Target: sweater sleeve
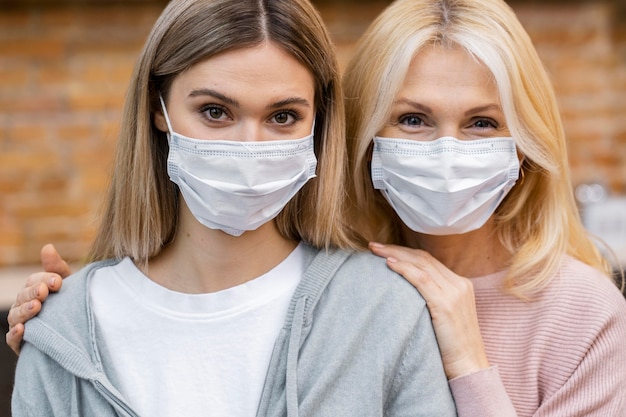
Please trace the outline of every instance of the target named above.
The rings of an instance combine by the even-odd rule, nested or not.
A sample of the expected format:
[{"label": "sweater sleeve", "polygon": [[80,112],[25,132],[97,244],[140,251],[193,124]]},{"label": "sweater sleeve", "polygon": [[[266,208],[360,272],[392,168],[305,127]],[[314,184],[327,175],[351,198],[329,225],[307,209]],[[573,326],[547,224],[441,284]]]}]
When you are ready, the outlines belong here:
[{"label": "sweater sleeve", "polygon": [[[579,416],[593,417],[608,416],[626,417],[626,356],[623,351],[626,346],[626,302],[623,296],[605,275],[578,261],[567,258],[555,278],[529,303],[501,292],[496,282],[482,280],[475,285],[480,324],[490,362],[498,366],[449,381],[460,415],[544,417]],[[505,413],[507,403],[512,404],[516,410]]]},{"label": "sweater sleeve", "polygon": [[385,415],[396,417],[439,416],[457,416],[456,410],[446,378],[430,316],[425,306],[418,319],[412,339],[407,346],[402,362],[395,377],[387,410]]},{"label": "sweater sleeve", "polygon": [[497,365],[489,368],[453,379],[449,381],[450,387],[456,404],[459,417],[472,417],[476,416],[487,417],[516,417],[517,415],[512,402],[507,393],[499,374]]},{"label": "sweater sleeve", "polygon": [[626,346],[626,309],[623,307],[624,299],[605,300],[605,308],[610,304],[623,306],[613,310],[612,314],[608,316],[604,322],[600,323],[592,334],[588,349],[582,358],[579,364],[565,383],[553,395],[544,399],[534,417],[551,417],[569,415],[592,417],[621,416],[626,416],[626,356],[623,351]]},{"label": "sweater sleeve", "polygon": [[67,380],[67,373],[40,351],[28,343],[24,343],[16,368],[14,387],[11,400],[12,415],[16,417],[72,415],[67,397],[71,392],[70,387],[72,382]]},{"label": "sweater sleeve", "polygon": [[[626,357],[623,352],[626,342],[626,318],[618,309],[604,323],[599,325],[600,331],[592,337],[587,333],[589,348],[574,371],[562,386],[551,395],[545,398],[532,415],[536,417],[557,417],[571,415],[591,417],[626,416]],[[518,415],[500,377],[497,366],[450,380],[450,386],[457,408],[459,417],[481,416],[486,417],[514,417]],[[563,346],[562,354],[567,355],[567,347]],[[623,300],[617,300],[618,304]]]}]

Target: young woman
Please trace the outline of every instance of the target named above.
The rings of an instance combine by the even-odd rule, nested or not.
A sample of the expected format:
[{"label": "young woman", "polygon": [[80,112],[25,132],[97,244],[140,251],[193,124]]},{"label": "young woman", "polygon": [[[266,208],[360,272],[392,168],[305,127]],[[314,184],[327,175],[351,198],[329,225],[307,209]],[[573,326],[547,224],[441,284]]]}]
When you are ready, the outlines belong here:
[{"label": "young woman", "polygon": [[397,0],[381,15],[363,36],[344,77],[353,181],[354,217],[360,216],[359,230],[367,235],[373,252],[387,259],[388,265],[416,286],[427,301],[450,384],[460,416],[626,416],[626,301],[610,278],[610,270],[588,237],[580,222],[572,193],[564,135],[552,87],[529,38],[511,9],[501,0]]},{"label": "young woman", "polygon": [[384,261],[368,253],[355,253],[350,230],[345,227],[342,204],[345,151],[342,98],[332,46],[317,13],[307,1],[175,0],[166,7],[148,38],[133,75],[123,115],[114,171],[104,215],[89,258],[93,262],[65,281],[62,291],[50,297],[45,310],[26,325],[22,351],[17,365],[12,403],[13,416],[156,416],[204,415],[239,416],[353,416],[446,416],[455,414],[428,311],[418,292],[386,267]]}]

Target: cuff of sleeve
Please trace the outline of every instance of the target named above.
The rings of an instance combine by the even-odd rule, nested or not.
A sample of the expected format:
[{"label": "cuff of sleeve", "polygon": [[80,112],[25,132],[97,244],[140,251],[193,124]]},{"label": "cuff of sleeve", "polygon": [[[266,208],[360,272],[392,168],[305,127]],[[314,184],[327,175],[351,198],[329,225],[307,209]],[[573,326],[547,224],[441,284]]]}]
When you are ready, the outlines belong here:
[{"label": "cuff of sleeve", "polygon": [[506,417],[516,416],[517,415],[500,377],[497,366],[492,366],[466,375],[455,378],[449,381],[450,388],[455,401],[459,417],[472,416],[479,416],[487,417],[491,416]]}]

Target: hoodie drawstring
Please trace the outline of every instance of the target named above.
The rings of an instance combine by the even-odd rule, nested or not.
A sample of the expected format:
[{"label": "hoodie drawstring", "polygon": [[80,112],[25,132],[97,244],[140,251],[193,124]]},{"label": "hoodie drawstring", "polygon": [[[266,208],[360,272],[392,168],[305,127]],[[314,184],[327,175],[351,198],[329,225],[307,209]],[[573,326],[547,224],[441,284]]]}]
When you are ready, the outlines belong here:
[{"label": "hoodie drawstring", "polygon": [[300,348],[300,344],[304,322],[304,316],[307,297],[303,296],[297,301],[294,313],[290,334],[287,359],[286,389],[287,417],[298,417],[299,413],[297,378],[298,357]]}]

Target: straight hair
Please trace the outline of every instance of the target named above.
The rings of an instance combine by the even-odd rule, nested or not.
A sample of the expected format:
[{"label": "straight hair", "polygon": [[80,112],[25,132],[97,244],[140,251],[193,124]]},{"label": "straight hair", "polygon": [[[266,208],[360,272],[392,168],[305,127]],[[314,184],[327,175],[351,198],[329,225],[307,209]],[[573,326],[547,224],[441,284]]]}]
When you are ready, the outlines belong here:
[{"label": "straight hair", "polygon": [[502,0],[396,0],[374,21],[360,41],[343,77],[346,96],[347,136],[351,165],[351,192],[354,213],[360,216],[359,227],[367,239],[402,244],[401,221],[379,192],[373,188],[369,170],[373,138],[389,120],[391,108],[407,74],[411,60],[426,47],[461,48],[490,71],[497,86],[508,127],[523,157],[520,179],[496,211],[495,218],[498,237],[512,258],[505,284],[507,291],[523,299],[545,286],[558,267],[565,253],[610,275],[612,269],[588,236],[581,222],[572,190],[564,132],[553,87],[529,37],[511,8]]},{"label": "straight hair", "polygon": [[288,239],[301,240],[320,248],[338,247],[355,248],[353,234],[344,219],[346,155],[343,96],[334,49],[320,16],[307,0],[174,0],[168,4],[152,28],[132,75],[123,111],[113,174],[100,225],[88,257],[90,261],[128,256],[138,262],[146,262],[173,239],[177,225],[180,193],[177,186],[169,180],[166,164],[169,149],[166,133],[159,131],[153,122],[153,113],[160,111],[159,94],[166,98],[173,80],[181,73],[201,61],[226,51],[257,46],[264,42],[272,42],[299,60],[313,75],[315,86],[315,152],[318,159],[317,177],[310,180],[286,206],[276,219],[279,232]]}]

